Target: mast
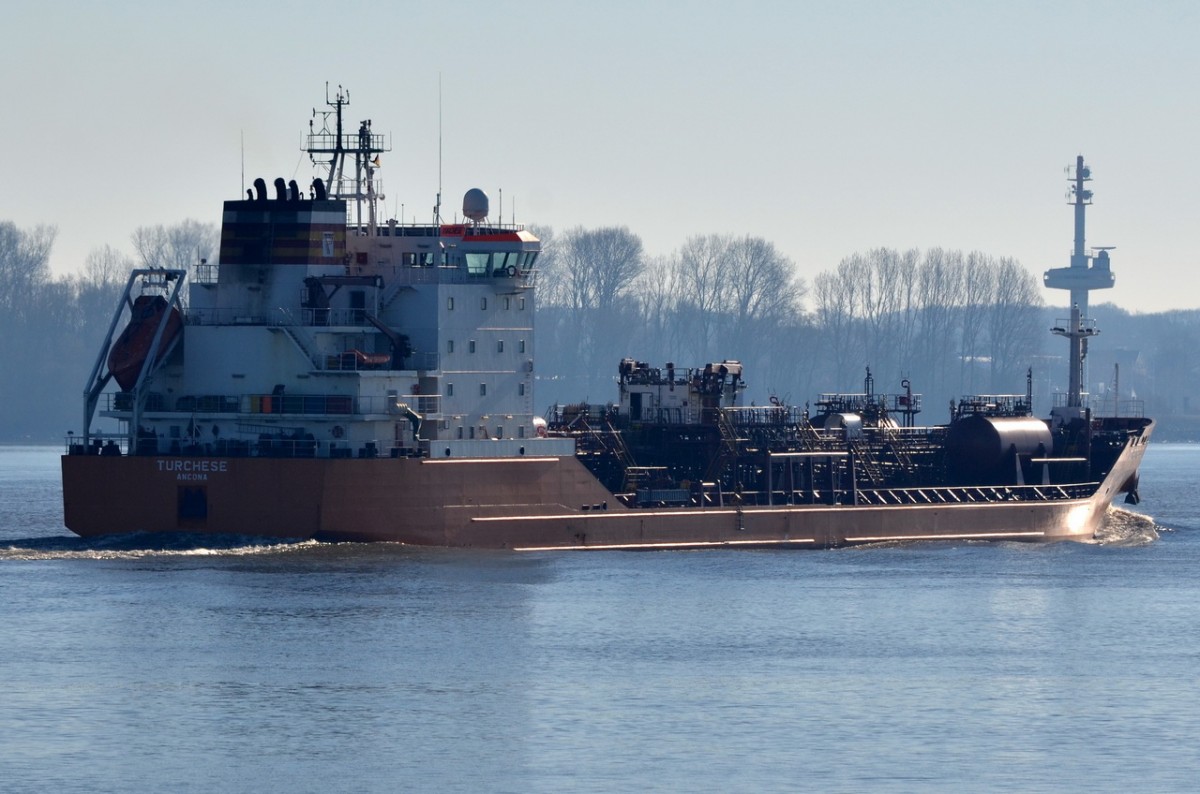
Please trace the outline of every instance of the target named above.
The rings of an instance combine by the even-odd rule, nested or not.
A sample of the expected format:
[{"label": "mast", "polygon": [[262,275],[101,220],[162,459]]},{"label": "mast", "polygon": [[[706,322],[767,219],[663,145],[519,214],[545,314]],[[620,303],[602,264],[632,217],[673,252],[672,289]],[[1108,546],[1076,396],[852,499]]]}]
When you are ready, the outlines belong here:
[{"label": "mast", "polygon": [[1091,204],[1093,193],[1087,185],[1091,180],[1091,172],[1082,155],[1078,155],[1073,170],[1068,166],[1071,204],[1074,208],[1074,243],[1068,267],[1047,270],[1044,275],[1044,284],[1046,288],[1070,290],[1070,318],[1051,330],[1053,334],[1067,337],[1070,343],[1068,399],[1068,408],[1082,408],[1084,369],[1088,338],[1098,333],[1095,322],[1088,317],[1089,291],[1096,289],[1106,289],[1114,286],[1115,278],[1110,268],[1109,247],[1096,247],[1097,255],[1093,257],[1087,253],[1085,223],[1087,206]]},{"label": "mast", "polygon": [[[327,194],[330,199],[353,200],[355,208],[355,224],[361,233],[364,223],[364,201],[366,205],[366,225],[372,235],[377,224],[376,202],[383,197],[373,173],[380,167],[379,155],[391,149],[384,145],[383,136],[371,132],[371,119],[361,120],[357,133],[351,138],[345,131],[343,109],[350,104],[350,93],[340,86],[331,101],[327,94],[326,103],[332,110],[319,111],[314,109],[313,116],[322,118],[321,129],[317,132],[311,120],[307,145],[303,148],[314,164],[328,163]],[[348,179],[345,174],[346,156],[350,151],[354,154],[353,175]],[[331,120],[334,125],[334,133],[329,130]]]}]

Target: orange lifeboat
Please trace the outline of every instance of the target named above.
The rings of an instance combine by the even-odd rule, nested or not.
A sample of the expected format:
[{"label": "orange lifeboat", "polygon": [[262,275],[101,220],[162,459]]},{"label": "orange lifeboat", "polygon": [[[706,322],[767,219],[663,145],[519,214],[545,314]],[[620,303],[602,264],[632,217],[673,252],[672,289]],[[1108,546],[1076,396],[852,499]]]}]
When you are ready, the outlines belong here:
[{"label": "orange lifeboat", "polygon": [[158,346],[156,359],[163,355],[182,328],[182,318],[177,308],[168,307],[166,299],[161,296],[142,295],[135,299],[129,323],[111,348],[107,361],[109,370],[123,391],[129,391],[135,386],[148,355],[156,332],[165,312],[170,311]]}]

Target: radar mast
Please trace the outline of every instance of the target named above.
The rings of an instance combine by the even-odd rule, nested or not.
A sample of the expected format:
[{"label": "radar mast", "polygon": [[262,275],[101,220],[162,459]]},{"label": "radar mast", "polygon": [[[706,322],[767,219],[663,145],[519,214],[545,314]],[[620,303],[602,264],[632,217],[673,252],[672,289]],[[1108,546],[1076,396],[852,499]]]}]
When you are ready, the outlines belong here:
[{"label": "radar mast", "polygon": [[1070,343],[1069,367],[1070,365],[1067,408],[1082,409],[1084,376],[1083,367],[1087,351],[1087,339],[1099,333],[1094,321],[1088,317],[1088,300],[1090,290],[1112,288],[1116,279],[1110,267],[1109,247],[1097,247],[1098,254],[1091,256],[1086,251],[1085,220],[1086,207],[1091,204],[1093,193],[1086,185],[1091,181],[1091,169],[1085,164],[1083,156],[1078,155],[1070,180],[1071,186],[1069,196],[1074,207],[1074,245],[1068,267],[1047,270],[1044,275],[1044,285],[1048,288],[1070,290],[1070,317],[1066,322],[1060,321],[1051,333],[1067,337]]},{"label": "radar mast", "polygon": [[[350,92],[339,85],[333,100],[329,99],[327,86],[326,104],[331,110],[314,110],[305,150],[314,164],[327,164],[326,189],[329,198],[353,201],[355,208],[354,222],[359,234],[373,234],[377,223],[376,210],[377,201],[384,198],[380,181],[373,175],[381,166],[380,154],[391,150],[385,145],[383,136],[371,132],[371,119],[361,120],[357,133],[352,135],[347,134],[344,128],[343,109],[350,104]],[[352,176],[345,177],[346,155],[352,153],[354,158]],[[313,121],[319,117],[321,122],[319,131]],[[367,216],[364,223],[364,202]],[[334,127],[332,132],[329,127],[332,120]]]}]

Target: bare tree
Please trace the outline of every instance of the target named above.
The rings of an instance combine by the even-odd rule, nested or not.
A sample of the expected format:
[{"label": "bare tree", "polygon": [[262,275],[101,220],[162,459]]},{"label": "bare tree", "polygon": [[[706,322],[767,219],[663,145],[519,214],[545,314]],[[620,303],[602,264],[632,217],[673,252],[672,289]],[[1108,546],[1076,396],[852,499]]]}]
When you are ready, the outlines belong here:
[{"label": "bare tree", "polygon": [[147,268],[170,268],[187,269],[196,265],[202,260],[215,261],[220,239],[219,229],[213,224],[206,224],[188,219],[168,228],[163,225],[138,227],[131,236],[139,266]]},{"label": "bare tree", "polygon": [[610,227],[592,230],[578,227],[566,232],[559,255],[570,304],[577,309],[595,309],[602,312],[612,307],[618,296],[628,291],[645,266],[641,239],[626,227]]},{"label": "bare tree", "polygon": [[960,252],[934,248],[926,252],[918,269],[916,306],[920,319],[917,348],[922,351],[925,364],[923,376],[927,379],[921,387],[932,394],[943,395],[949,391],[948,372],[957,333],[965,283],[963,258]]},{"label": "bare tree", "polygon": [[814,278],[815,318],[819,340],[818,349],[826,357],[828,374],[835,389],[846,388],[850,371],[858,371],[863,362],[861,345],[857,340],[857,327],[861,321],[857,277],[862,270],[848,257],[842,260],[834,271],[824,271]]},{"label": "bare tree", "polygon": [[744,341],[764,327],[779,324],[797,311],[805,291],[803,282],[796,278],[794,264],[777,250],[773,244],[761,238],[747,236],[731,242],[727,256],[728,289],[735,338]]},{"label": "bare tree", "polygon": [[1039,340],[1043,332],[1039,322],[1042,301],[1036,277],[1012,258],[1002,258],[995,263],[992,298],[987,310],[987,326],[991,363],[991,389],[995,392],[1016,390],[1021,376],[1031,364],[1031,354],[1039,349]]},{"label": "bare tree", "polygon": [[730,237],[713,234],[689,237],[681,248],[675,261],[678,268],[677,280],[680,296],[677,307],[677,318],[682,338],[688,343],[682,352],[693,362],[700,362],[717,355],[717,339],[726,293],[727,274],[726,269]]},{"label": "bare tree", "polygon": [[674,361],[681,351],[682,341],[679,334],[680,325],[678,318],[681,291],[679,283],[680,271],[678,254],[650,258],[634,289],[640,302],[645,341],[645,351],[630,351],[656,362]]},{"label": "bare tree", "polygon": [[642,240],[626,227],[610,227],[593,230],[578,227],[566,232],[558,249],[556,265],[562,272],[564,306],[571,314],[558,342],[568,357],[563,361],[565,374],[573,375],[590,394],[598,379],[608,382],[607,372],[615,372],[619,359],[627,353],[627,342],[637,329],[638,302],[632,298],[632,288],[645,268]]},{"label": "bare tree", "polygon": [[994,293],[995,270],[992,260],[982,252],[970,252],[965,261],[963,289],[963,313],[960,329],[960,380],[959,391],[975,392],[979,389],[978,371],[983,363],[984,344],[986,339],[985,310]]},{"label": "bare tree", "polygon": [[539,305],[558,305],[564,302],[564,280],[558,257],[559,242],[552,227],[531,226],[529,230],[541,242],[541,249],[536,262],[536,294]]},{"label": "bare tree", "polygon": [[40,225],[28,230],[22,230],[10,222],[0,222],[0,311],[10,316],[22,316],[29,311],[32,298],[39,288],[50,280],[49,257],[57,232],[56,227]]}]

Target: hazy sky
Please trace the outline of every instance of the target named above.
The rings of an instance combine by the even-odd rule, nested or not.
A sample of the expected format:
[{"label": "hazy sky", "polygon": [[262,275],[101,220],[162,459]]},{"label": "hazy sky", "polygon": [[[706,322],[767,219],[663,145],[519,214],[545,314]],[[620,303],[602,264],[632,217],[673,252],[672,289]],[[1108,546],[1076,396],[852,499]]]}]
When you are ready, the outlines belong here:
[{"label": "hazy sky", "polygon": [[[875,247],[943,247],[1016,257],[1033,272],[1067,265],[1073,234],[1064,167],[1082,152],[1093,167],[1096,202],[1089,215],[1088,245],[1112,245],[1117,287],[1092,297],[1139,311],[1200,307],[1195,227],[1200,131],[1200,3],[1190,2],[570,2],[202,2],[9,2],[4,5],[4,187],[0,194],[0,220],[59,227],[52,265],[57,273],[73,272],[91,249],[107,244],[126,250],[135,227],[193,219],[218,223],[221,201],[241,197],[243,141],[246,179],[283,177],[307,184],[313,172],[298,147],[328,82],[351,89],[350,121],[368,118],[393,141],[382,171],[389,215],[429,218],[438,184],[438,83],[442,84],[444,205],[453,214],[470,186],[503,193],[504,217],[557,229],[623,224],[641,236],[650,254],[668,254],[695,233],[752,234],[774,241],[807,280],[851,253]],[[1065,292],[1046,297],[1064,305]]]}]

